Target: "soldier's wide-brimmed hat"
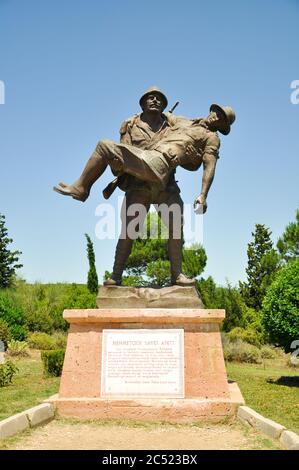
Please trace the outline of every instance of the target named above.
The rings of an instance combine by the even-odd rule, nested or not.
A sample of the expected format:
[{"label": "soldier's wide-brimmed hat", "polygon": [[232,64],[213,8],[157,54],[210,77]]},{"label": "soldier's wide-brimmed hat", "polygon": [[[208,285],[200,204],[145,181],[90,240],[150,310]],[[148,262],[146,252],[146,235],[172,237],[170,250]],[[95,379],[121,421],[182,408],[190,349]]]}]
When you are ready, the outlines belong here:
[{"label": "soldier's wide-brimmed hat", "polygon": [[168,103],[168,101],[165,95],[158,87],[154,86],[152,86],[142,95],[139,101],[140,106],[142,107],[142,103],[146,96],[151,95],[149,94],[155,93],[159,94],[163,100],[163,110],[167,107]]},{"label": "soldier's wide-brimmed hat", "polygon": [[212,104],[210,107],[210,112],[216,112],[222,114],[223,118],[223,122],[221,128],[217,129],[223,134],[228,135],[230,131],[230,126],[232,125],[236,118],[235,113],[231,107],[225,106],[222,107],[216,104]]}]

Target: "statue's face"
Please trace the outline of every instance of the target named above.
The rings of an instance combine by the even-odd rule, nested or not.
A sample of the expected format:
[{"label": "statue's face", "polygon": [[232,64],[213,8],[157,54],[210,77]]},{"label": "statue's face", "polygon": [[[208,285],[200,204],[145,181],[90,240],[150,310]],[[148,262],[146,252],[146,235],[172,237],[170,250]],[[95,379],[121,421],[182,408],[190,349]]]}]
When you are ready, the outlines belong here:
[{"label": "statue's face", "polygon": [[147,95],[143,101],[143,111],[146,112],[157,112],[162,113],[164,107],[163,104],[163,100],[159,93],[154,92],[148,95]]},{"label": "statue's face", "polygon": [[223,123],[224,125],[224,118],[221,112],[213,111],[208,115],[207,120],[208,125],[209,123],[210,128],[217,130],[219,127],[220,126],[221,128]]}]

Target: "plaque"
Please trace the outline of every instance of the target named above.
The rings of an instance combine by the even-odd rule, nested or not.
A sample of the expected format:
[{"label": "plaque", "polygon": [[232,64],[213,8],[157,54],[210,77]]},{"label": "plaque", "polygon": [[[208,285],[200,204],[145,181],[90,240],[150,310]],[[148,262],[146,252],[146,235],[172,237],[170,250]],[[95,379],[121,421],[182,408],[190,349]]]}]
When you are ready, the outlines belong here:
[{"label": "plaque", "polygon": [[129,398],[138,397],[184,398],[184,329],[153,329],[115,330],[103,330],[102,343],[101,397],[125,397]]}]

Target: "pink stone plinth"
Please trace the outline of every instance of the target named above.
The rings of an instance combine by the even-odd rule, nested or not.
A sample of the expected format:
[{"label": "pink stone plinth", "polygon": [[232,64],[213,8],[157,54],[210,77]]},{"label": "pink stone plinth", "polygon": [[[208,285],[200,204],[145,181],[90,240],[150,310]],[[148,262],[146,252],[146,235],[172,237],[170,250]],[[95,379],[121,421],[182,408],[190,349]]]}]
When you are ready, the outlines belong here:
[{"label": "pink stone plinth", "polygon": [[[126,419],[150,421],[187,422],[202,420],[219,421],[229,415],[235,414],[237,407],[245,402],[236,384],[228,384],[224,360],[219,326],[225,315],[225,310],[199,309],[129,308],[131,309],[103,309],[65,310],[64,317],[70,324],[67,347],[60,386],[59,395],[52,398],[60,415],[89,419]],[[113,399],[101,398],[102,336],[103,329],[163,329],[180,328],[184,330],[184,348],[185,368],[184,372],[185,390],[185,398],[173,399],[156,398],[146,399]]]},{"label": "pink stone plinth", "polygon": [[228,385],[229,391],[229,398],[223,399],[218,398],[214,399],[198,399],[194,398],[176,399],[139,399],[123,400],[80,397],[82,398],[59,398],[57,394],[47,400],[47,402],[54,403],[59,415],[65,417],[72,417],[80,419],[125,420],[149,422],[189,423],[193,423],[201,421],[206,422],[220,422],[227,418],[236,414],[238,407],[245,402],[236,383],[231,383]]}]

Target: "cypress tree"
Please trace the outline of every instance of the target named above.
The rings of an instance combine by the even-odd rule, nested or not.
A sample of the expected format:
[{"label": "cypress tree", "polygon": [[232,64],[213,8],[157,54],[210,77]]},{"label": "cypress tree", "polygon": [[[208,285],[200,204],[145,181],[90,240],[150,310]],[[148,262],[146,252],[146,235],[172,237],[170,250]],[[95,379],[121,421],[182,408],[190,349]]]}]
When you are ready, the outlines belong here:
[{"label": "cypress tree", "polygon": [[8,237],[8,231],[5,225],[5,216],[0,213],[0,288],[6,288],[11,286],[13,282],[15,274],[15,271],[23,266],[22,264],[18,263],[21,252],[17,250],[11,251],[7,246],[14,241]]},{"label": "cypress tree", "polygon": [[247,276],[247,282],[240,283],[240,291],[243,298],[248,307],[251,307],[257,310],[261,308],[263,299],[267,289],[273,281],[278,265],[278,254],[273,248],[273,244],[270,237],[272,232],[262,224],[256,224],[255,231],[251,234],[254,238],[253,242],[249,243],[247,251],[248,263],[246,270]]},{"label": "cypress tree", "polygon": [[89,264],[89,268],[87,282],[87,286],[90,292],[95,293],[97,293],[98,289],[98,278],[95,265],[95,256],[94,251],[93,244],[88,234],[84,234],[87,240],[87,252]]}]

